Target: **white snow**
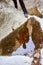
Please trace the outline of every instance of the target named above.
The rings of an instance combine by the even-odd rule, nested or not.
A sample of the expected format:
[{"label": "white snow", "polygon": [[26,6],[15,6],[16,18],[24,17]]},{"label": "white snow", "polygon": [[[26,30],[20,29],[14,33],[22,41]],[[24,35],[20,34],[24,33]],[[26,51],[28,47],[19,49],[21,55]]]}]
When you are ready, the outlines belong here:
[{"label": "white snow", "polygon": [[26,49],[24,49],[22,45],[15,51],[11,54],[13,55],[22,55],[26,54],[26,56],[31,56],[34,52],[35,46],[33,42],[31,37],[29,37],[29,40],[26,44]]},{"label": "white snow", "polygon": [[41,50],[41,58],[43,58],[43,47]]},{"label": "white snow", "polygon": [[[13,56],[0,56],[0,65],[31,65],[31,63],[33,59],[34,58],[31,58],[27,56],[20,55],[17,55]],[[41,62],[40,60],[41,65],[43,65],[43,58],[41,58]],[[43,57],[43,50],[42,48],[41,51],[42,53],[41,53]]]},{"label": "white snow", "polygon": [[41,52],[41,60],[40,61],[41,65],[43,65],[43,47],[40,52]]},{"label": "white snow", "polygon": [[28,57],[24,56],[17,55],[15,56],[0,56],[0,65],[31,65],[31,63],[33,59],[33,58]]},{"label": "white snow", "polygon": [[[0,56],[0,65],[31,65],[31,63],[33,59],[34,58],[31,58],[27,56],[20,55],[17,55],[13,56]],[[40,61],[41,65],[43,65],[43,59],[42,57]],[[41,53],[43,57],[43,49],[41,49]]]}]

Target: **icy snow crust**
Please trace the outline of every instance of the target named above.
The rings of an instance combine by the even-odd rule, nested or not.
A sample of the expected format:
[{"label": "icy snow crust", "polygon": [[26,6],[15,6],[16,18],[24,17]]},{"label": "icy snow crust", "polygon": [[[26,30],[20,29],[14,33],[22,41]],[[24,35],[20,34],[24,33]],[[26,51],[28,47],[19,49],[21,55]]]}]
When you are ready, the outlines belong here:
[{"label": "icy snow crust", "polygon": [[32,59],[32,58],[24,56],[17,55],[15,56],[1,56],[0,59],[0,65],[31,65]]},{"label": "icy snow crust", "polygon": [[[14,55],[16,56],[0,56],[0,65],[31,65],[31,63],[33,59],[34,58],[30,58],[29,56],[18,55]],[[41,65],[43,65],[43,47],[41,50],[41,60],[40,61]]]}]

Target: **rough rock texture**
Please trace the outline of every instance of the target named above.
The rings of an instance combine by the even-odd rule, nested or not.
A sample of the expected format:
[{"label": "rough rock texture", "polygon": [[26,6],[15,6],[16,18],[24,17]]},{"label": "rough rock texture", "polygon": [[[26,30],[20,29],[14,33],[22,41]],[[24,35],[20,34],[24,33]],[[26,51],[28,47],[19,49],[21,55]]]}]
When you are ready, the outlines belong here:
[{"label": "rough rock texture", "polygon": [[[21,27],[20,25],[20,28],[17,29],[12,31],[12,33],[11,33],[3,39],[1,40],[0,44],[2,52],[0,52],[2,55],[8,55],[12,53],[13,51],[17,50],[17,48],[22,44],[20,44],[17,42],[16,41],[17,38],[19,33],[21,32],[23,34],[21,30],[20,32],[21,28],[23,30],[24,27],[25,29],[24,25],[24,23]],[[20,40],[22,39],[19,40],[22,41],[24,39]],[[26,27],[26,29],[27,29],[27,28]],[[25,33],[25,32],[24,31],[24,33]],[[19,38],[20,38],[20,37],[19,36]],[[5,53],[5,51],[6,51],[6,52]]]},{"label": "rough rock texture", "polygon": [[[0,26],[0,40],[10,33],[11,31],[12,33],[12,26],[15,30],[17,28],[24,23],[27,19],[25,18],[23,13],[17,10],[12,6],[8,4],[7,4],[4,2],[0,2],[0,23],[1,21]],[[3,32],[3,30],[4,30],[4,31]]]},{"label": "rough rock texture", "polygon": [[[25,5],[27,9],[28,10],[32,8],[36,8],[34,7],[38,8],[39,11],[42,15],[43,13],[43,8],[42,10],[43,6],[43,0],[24,0]],[[18,1],[19,11],[21,8],[19,4],[19,3]]]},{"label": "rough rock texture", "polygon": [[[15,43],[15,39],[17,38],[19,33],[22,33],[23,28],[26,28],[24,27],[26,24],[25,22],[22,26],[20,26],[18,29],[15,30],[13,29],[13,32],[3,39],[2,40],[1,42],[2,55],[8,55],[9,53],[11,53],[16,50],[21,45],[19,43],[17,44],[17,43]],[[36,49],[38,49],[40,45],[41,42],[43,41],[43,34],[40,24],[35,18],[32,17],[27,21],[27,25],[28,23],[31,22],[31,24],[29,24],[30,25],[29,32],[31,30],[30,28],[31,28],[32,25],[32,39],[36,47]],[[39,35],[39,34],[41,34]],[[10,50],[8,51],[8,50]],[[22,29],[22,30],[21,30]],[[20,31],[21,30],[21,31]],[[6,51],[6,52],[5,52]]]},{"label": "rough rock texture", "polygon": [[[10,5],[11,3],[10,4],[6,1],[4,2],[4,1],[2,1],[0,2],[0,41],[4,38],[6,39],[6,41],[4,40],[3,43],[5,43],[5,44],[3,44],[3,46],[7,46],[7,47],[5,47],[5,50],[4,51],[6,50],[6,53],[5,54],[7,54],[7,50],[9,54],[9,50],[8,50],[10,48],[11,51],[10,52],[14,51],[13,50],[12,47],[14,48],[15,45],[15,41],[14,41],[15,39],[14,38],[15,38],[15,33],[13,32],[13,30],[12,30],[14,28],[15,31],[17,28],[20,27],[22,24],[27,21],[27,18],[24,17],[24,14],[21,12],[15,9],[13,5]],[[0,55],[1,53],[4,54],[2,53],[2,50],[0,45]],[[16,45],[17,47],[19,47],[19,43],[18,46]],[[7,38],[4,37],[8,36]],[[10,39],[8,40],[8,39]],[[12,32],[13,32],[13,33]],[[10,34],[11,33],[11,34]],[[9,34],[10,34],[10,35]],[[9,35],[9,36],[8,35]],[[1,43],[0,43],[1,44]]]},{"label": "rough rock texture", "polygon": [[[2,41],[3,45],[2,46],[4,48],[3,46],[9,45],[5,49],[4,51],[6,50],[6,53],[7,53],[7,51],[9,52],[9,50],[8,50],[10,48],[11,52],[12,52],[15,46],[15,42],[14,43],[15,33],[12,30],[14,28],[15,31],[17,28],[20,27],[23,23],[27,21],[27,18],[24,17],[24,15],[22,11],[17,10],[14,8],[14,5],[13,2],[11,0],[0,0],[0,40],[4,40]],[[34,8],[38,1],[37,2],[33,0],[33,1],[30,0],[29,3],[28,0],[24,0],[24,3],[28,3],[28,4],[25,4],[26,5],[27,10],[33,8],[33,10],[35,11],[35,13],[32,11],[32,12],[34,15],[37,15],[37,16],[41,17],[42,15],[39,13],[39,14],[35,14],[38,13],[36,12],[37,9],[36,10],[34,10]],[[37,7],[39,7],[38,9],[40,10],[40,7],[37,5]],[[0,49],[1,53],[0,54],[2,53],[3,55],[2,50]],[[33,5],[34,2],[36,2],[36,4]],[[16,47],[17,48],[21,45],[18,45],[18,47]],[[31,2],[31,4],[29,4]],[[29,12],[30,14],[31,12]],[[12,42],[12,44],[10,44]],[[5,42],[6,44],[4,44]],[[17,8],[20,9],[20,8]],[[8,35],[10,35],[8,36]],[[8,39],[10,39],[8,40]],[[12,48],[13,47],[13,49]],[[42,4],[41,4],[42,5]],[[18,5],[19,6],[19,5]],[[43,10],[42,10],[43,11]],[[7,36],[7,37],[6,36]],[[7,50],[6,49],[7,49]],[[15,50],[16,50],[16,49]]]},{"label": "rough rock texture", "polygon": [[42,18],[42,15],[36,7],[34,8],[28,9],[28,13],[31,15],[35,15],[41,18]]}]

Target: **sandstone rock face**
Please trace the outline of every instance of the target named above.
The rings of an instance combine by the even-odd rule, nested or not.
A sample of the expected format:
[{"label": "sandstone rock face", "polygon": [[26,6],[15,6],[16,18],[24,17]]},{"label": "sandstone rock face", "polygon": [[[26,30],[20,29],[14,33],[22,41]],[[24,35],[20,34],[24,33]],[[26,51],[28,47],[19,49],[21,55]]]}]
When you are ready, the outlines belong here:
[{"label": "sandstone rock face", "polygon": [[[6,36],[8,36],[9,40],[6,38],[6,41],[4,40],[3,43],[5,43],[5,46],[7,43],[8,47],[5,48],[6,49],[6,54],[9,51],[9,48],[10,48],[11,52],[12,52],[15,46],[15,50],[16,50],[16,48],[18,48],[20,46],[20,44],[17,44],[15,45],[14,41],[15,35],[14,34],[11,34],[11,36],[8,36],[9,34],[13,32],[12,30],[13,27],[16,30],[17,28],[20,27],[23,23],[27,21],[27,18],[25,18],[23,12],[21,12],[17,10],[14,8],[13,4],[10,4],[13,3],[12,0],[11,3],[10,2],[9,3],[7,1],[4,0],[0,2],[0,42],[3,38],[5,38]],[[0,48],[0,56],[2,54],[2,49]],[[10,44],[11,42],[12,44]],[[9,43],[10,45],[8,45]],[[11,46],[14,46],[14,47]],[[11,41],[11,40],[13,40]],[[12,45],[12,44],[14,44]],[[4,1],[5,1],[5,2]],[[12,35],[13,35],[13,36]],[[1,43],[0,44],[1,44]],[[1,45],[0,46],[1,46]],[[4,46],[4,45],[3,45]],[[13,48],[13,49],[12,49]],[[5,50],[4,51],[5,51]]]},{"label": "sandstone rock face", "polygon": [[[33,8],[37,7],[42,14],[43,14],[43,8],[42,10],[43,6],[43,0],[23,0],[27,9],[27,10]],[[6,3],[10,3],[9,4],[14,6],[13,1],[11,0],[0,0],[2,3],[2,1]],[[19,5],[19,0],[17,0],[18,4],[18,9],[21,10],[20,3]]]},{"label": "sandstone rock face", "polygon": [[[43,0],[24,0],[25,5],[28,11],[29,9],[29,12],[32,7],[32,9],[36,8],[40,11],[39,12],[43,14],[43,8],[42,10],[43,6]],[[21,10],[21,8],[19,3],[18,1],[19,10]]]},{"label": "sandstone rock face", "polygon": [[17,28],[24,23],[27,19],[28,18],[25,18],[23,13],[17,10],[12,6],[8,4],[7,4],[4,2],[0,2],[0,23],[1,21],[0,26],[0,39],[2,39],[3,38],[11,32],[12,32],[12,26],[15,30]]},{"label": "sandstone rock face", "polygon": [[24,0],[25,6],[26,4],[27,9],[34,8],[34,7],[43,8],[43,0]]},{"label": "sandstone rock face", "polygon": [[28,9],[28,13],[31,15],[35,15],[41,18],[42,18],[42,15],[36,7],[34,8]]}]

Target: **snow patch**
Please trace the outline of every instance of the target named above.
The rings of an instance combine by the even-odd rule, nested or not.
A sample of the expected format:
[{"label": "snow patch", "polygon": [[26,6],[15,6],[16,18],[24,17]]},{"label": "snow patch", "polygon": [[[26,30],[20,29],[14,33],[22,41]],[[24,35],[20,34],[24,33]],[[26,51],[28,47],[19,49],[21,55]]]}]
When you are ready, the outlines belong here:
[{"label": "snow patch", "polygon": [[0,56],[0,65],[31,65],[31,63],[33,59],[33,58],[28,57],[24,56],[17,55],[15,56]]}]

